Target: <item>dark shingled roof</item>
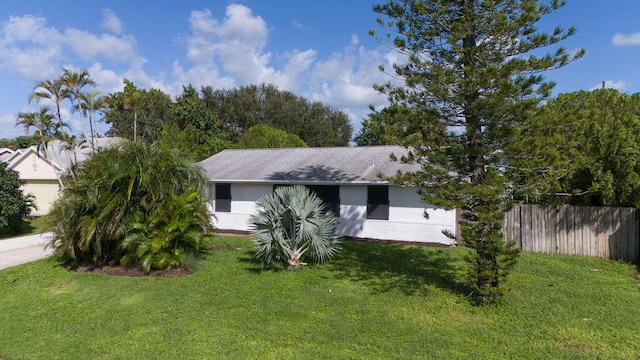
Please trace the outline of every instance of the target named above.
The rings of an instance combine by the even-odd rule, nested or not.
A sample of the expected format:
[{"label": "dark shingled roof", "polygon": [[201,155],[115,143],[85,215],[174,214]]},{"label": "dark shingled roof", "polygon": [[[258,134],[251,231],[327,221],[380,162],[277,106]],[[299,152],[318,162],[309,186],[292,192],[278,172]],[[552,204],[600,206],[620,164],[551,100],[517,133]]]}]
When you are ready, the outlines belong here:
[{"label": "dark shingled roof", "polygon": [[402,155],[407,153],[406,149],[400,146],[370,146],[366,147],[293,148],[273,149],[233,149],[225,150],[199,163],[210,181],[219,182],[318,183],[344,183],[355,184],[388,183],[377,176],[381,173],[388,176],[396,174],[400,170],[406,172],[417,171],[421,166],[414,164],[404,164],[390,159],[390,154],[394,153],[399,160]]}]

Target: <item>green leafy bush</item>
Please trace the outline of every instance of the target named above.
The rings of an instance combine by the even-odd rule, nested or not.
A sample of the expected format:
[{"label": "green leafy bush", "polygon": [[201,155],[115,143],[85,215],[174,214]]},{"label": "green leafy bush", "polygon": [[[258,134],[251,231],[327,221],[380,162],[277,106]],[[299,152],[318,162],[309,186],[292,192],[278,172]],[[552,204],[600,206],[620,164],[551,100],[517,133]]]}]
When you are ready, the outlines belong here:
[{"label": "green leafy bush", "polygon": [[213,230],[202,196],[206,182],[197,167],[170,151],[164,151],[142,142],[123,142],[119,146],[96,151],[78,170],[75,181],[68,181],[60,199],[54,203],[47,220],[47,226],[55,235],[50,245],[54,247],[56,256],[65,263],[74,266],[82,264],[108,264],[141,265],[145,271],[170,268],[182,264],[184,253],[197,253],[206,249]]},{"label": "green leafy bush", "polygon": [[35,208],[34,198],[32,194],[24,195],[21,189],[23,182],[19,178],[18,173],[12,170],[7,169],[7,165],[0,161],[0,237],[12,234],[19,233],[23,226],[24,218],[30,214],[31,210]]},{"label": "green leafy bush", "polygon": [[305,264],[302,260],[303,255],[307,254],[315,261],[321,263],[328,261],[341,249],[341,239],[335,235],[335,228],[338,222],[337,218],[330,212],[325,212],[323,202],[303,186],[278,187],[273,193],[267,194],[258,199],[257,204],[261,207],[258,212],[250,217],[250,222],[255,229],[252,235],[253,242],[257,247],[256,258],[267,264],[274,260],[280,262],[290,270]]}]

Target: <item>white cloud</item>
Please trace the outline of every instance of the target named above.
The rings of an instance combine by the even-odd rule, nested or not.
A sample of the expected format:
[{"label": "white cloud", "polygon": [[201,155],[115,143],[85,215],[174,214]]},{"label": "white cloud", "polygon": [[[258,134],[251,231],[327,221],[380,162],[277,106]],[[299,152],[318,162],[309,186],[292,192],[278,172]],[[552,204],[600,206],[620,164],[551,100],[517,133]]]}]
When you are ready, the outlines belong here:
[{"label": "white cloud", "polygon": [[[389,80],[386,76],[378,70],[378,66],[385,61],[386,54],[377,50],[368,50],[362,47],[357,48],[351,45],[345,48],[343,52],[334,54],[326,61],[317,62],[312,72],[311,95],[314,100],[321,101],[339,107],[361,107],[365,108],[370,104],[378,105],[386,103],[386,97],[378,92],[372,87],[374,83]],[[351,44],[358,43],[352,39]]]},{"label": "white cloud", "polygon": [[168,88],[167,93],[172,96],[176,96],[182,93],[182,86],[184,85],[191,84],[198,88],[209,85],[218,88],[231,88],[236,86],[236,83],[234,79],[228,76],[221,76],[216,66],[212,64],[208,65],[199,65],[186,69],[176,60],[172,65],[172,76],[174,80],[173,84]]},{"label": "white cloud", "polygon": [[193,62],[196,67],[208,67],[211,63],[219,62],[224,70],[240,85],[263,82],[274,74],[275,70],[268,66],[272,54],[263,51],[268,37],[267,25],[261,17],[255,16],[249,8],[238,4],[232,4],[227,7],[225,17],[221,22],[214,18],[209,10],[199,11],[193,11],[189,20],[192,34],[187,40],[187,58]]},{"label": "white cloud", "polygon": [[108,9],[103,9],[103,21],[101,27],[115,34],[121,34],[123,31],[123,25],[121,21],[115,14],[112,10]]},{"label": "white cloud", "polygon": [[27,15],[20,17],[11,16],[8,21],[0,24],[0,66],[10,72],[19,74],[25,80],[31,82],[45,78],[55,73],[58,69],[57,64],[62,57],[62,50],[61,41],[64,37],[55,29],[45,27],[46,20],[41,17]]},{"label": "white cloud", "polygon": [[291,23],[291,26],[296,29],[301,30],[307,30],[307,27],[301,22],[297,19],[293,19]]},{"label": "white cloud", "polygon": [[109,69],[104,69],[101,63],[95,63],[87,69],[92,78],[98,86],[98,90],[103,94],[108,94],[114,92],[121,91],[123,88],[123,84],[122,77],[113,70]]},{"label": "white cloud", "polygon": [[612,40],[612,43],[617,46],[636,46],[640,45],[640,32],[635,33],[631,34],[625,34],[617,33],[613,36]]},{"label": "white cloud", "polygon": [[118,61],[124,63],[137,64],[146,62],[146,60],[138,55],[135,50],[136,42],[134,38],[130,36],[117,37],[113,35],[105,34],[98,36],[89,32],[76,29],[67,29],[65,32],[65,42],[76,54],[85,59],[92,60],[98,57],[103,57],[110,60]]},{"label": "white cloud", "polygon": [[57,29],[46,26],[46,19],[30,15],[18,17],[10,17],[9,21],[0,25],[0,66],[11,72],[17,73],[25,80],[30,82],[37,81],[57,76],[61,68],[62,62],[70,58],[78,57],[82,59],[91,61],[100,58],[116,61],[129,65],[136,66],[143,64],[147,60],[137,54],[135,49],[136,43],[135,38],[128,36],[116,36],[108,34],[96,35],[89,32],[73,28],[68,28],[62,33]]},{"label": "white cloud", "polygon": [[204,80],[209,80],[208,84],[219,86],[220,81],[227,86],[241,86],[262,83],[272,83],[284,89],[291,89],[299,85],[297,78],[309,68],[313,62],[316,52],[311,49],[303,51],[295,49],[278,56],[285,61],[282,70],[276,70],[271,63],[273,55],[265,50],[267,43],[269,32],[266,22],[259,16],[254,15],[250,9],[243,5],[233,4],[228,6],[223,20],[215,19],[209,10],[193,11],[189,20],[192,33],[184,39],[186,44],[186,57],[194,64],[188,71],[180,62],[175,62],[173,66],[174,77],[187,80],[194,85],[200,83]]}]

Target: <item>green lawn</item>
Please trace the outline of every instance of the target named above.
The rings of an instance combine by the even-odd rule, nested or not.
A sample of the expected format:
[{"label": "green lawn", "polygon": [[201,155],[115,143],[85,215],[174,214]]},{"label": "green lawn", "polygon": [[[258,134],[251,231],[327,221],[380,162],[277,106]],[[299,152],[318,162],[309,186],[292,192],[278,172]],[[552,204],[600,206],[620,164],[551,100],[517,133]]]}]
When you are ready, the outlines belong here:
[{"label": "green lawn", "polygon": [[0,240],[21,236],[39,234],[43,232],[45,216],[39,216],[37,217],[33,217],[25,221],[25,223],[23,227],[23,231],[19,234],[14,234],[6,236],[0,236]]},{"label": "green lawn", "polygon": [[532,254],[523,254],[511,278],[511,291],[499,307],[473,307],[466,299],[467,290],[462,272],[464,248],[448,249],[348,242],[336,261],[320,266],[311,265],[294,272],[266,270],[252,261],[252,246],[246,237],[219,237],[216,250],[200,263],[200,271],[182,278],[132,278],[69,272],[46,260],[0,271],[0,358],[11,359],[384,359],[634,359],[640,354],[640,295],[635,267],[626,263],[598,259]]}]

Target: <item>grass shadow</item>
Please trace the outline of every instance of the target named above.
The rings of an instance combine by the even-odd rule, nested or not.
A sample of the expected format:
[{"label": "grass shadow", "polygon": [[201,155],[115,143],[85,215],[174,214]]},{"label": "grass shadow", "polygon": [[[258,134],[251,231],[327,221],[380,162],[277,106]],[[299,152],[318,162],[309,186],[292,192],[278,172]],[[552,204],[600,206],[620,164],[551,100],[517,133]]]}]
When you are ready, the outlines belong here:
[{"label": "grass shadow", "polygon": [[279,272],[287,270],[280,264],[273,261],[271,264],[265,264],[261,261],[255,258],[255,250],[248,250],[243,253],[243,256],[239,256],[237,261],[241,263],[246,265],[246,270],[251,273],[260,274],[264,272]]},{"label": "grass shadow", "polygon": [[343,244],[343,249],[335,260],[325,265],[336,274],[337,278],[364,283],[373,293],[381,293],[393,290],[399,290],[408,295],[422,294],[426,295],[433,286],[452,293],[465,296],[472,292],[464,280],[464,264],[459,255],[452,253],[455,249],[392,244],[382,244],[348,241]]},{"label": "grass shadow", "polygon": [[4,234],[0,235],[0,240],[4,240],[16,237],[40,234],[44,232],[44,224],[45,216],[39,216],[37,217],[27,217],[23,223],[20,231],[12,233]]}]

